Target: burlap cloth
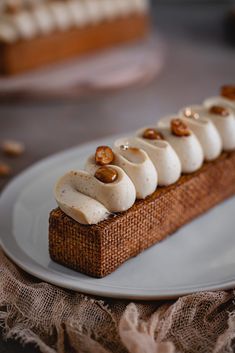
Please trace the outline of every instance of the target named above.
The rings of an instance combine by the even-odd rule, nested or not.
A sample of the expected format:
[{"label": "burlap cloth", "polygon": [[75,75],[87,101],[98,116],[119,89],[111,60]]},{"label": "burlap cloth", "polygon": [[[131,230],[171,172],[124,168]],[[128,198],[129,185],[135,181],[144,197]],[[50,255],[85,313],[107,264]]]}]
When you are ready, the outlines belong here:
[{"label": "burlap cloth", "polygon": [[212,353],[233,352],[235,345],[235,291],[226,292],[222,291],[216,292],[199,293],[186,296],[171,302],[139,302],[131,303],[126,301],[96,298],[65,290],[40,281],[28,275],[14,265],[0,250],[0,320],[5,338],[19,338],[23,343],[32,342],[39,346],[42,352],[49,353],[61,352],[86,353],[108,353],[112,352],[119,353],[160,353],[187,352]]}]

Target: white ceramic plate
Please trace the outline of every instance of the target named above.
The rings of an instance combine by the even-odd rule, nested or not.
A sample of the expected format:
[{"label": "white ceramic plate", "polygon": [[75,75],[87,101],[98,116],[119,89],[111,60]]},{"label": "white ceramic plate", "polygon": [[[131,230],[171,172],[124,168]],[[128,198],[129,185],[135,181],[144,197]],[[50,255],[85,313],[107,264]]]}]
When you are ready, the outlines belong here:
[{"label": "white ceramic plate", "polygon": [[95,149],[98,144],[111,143],[114,139],[107,139],[78,147],[53,156],[35,165],[27,170],[9,184],[2,194],[0,200],[0,224],[1,243],[3,248],[9,257],[23,269],[41,279],[62,287],[96,295],[123,298],[140,299],[155,299],[175,297],[198,291],[205,290],[227,289],[235,286],[235,198],[230,199],[184,227],[172,236],[144,252],[140,255],[128,261],[112,274],[102,279],[95,279],[66,268],[51,261],[48,252],[48,215],[50,210],[56,206],[52,193],[53,186],[57,178],[69,169],[82,167],[86,157]]}]

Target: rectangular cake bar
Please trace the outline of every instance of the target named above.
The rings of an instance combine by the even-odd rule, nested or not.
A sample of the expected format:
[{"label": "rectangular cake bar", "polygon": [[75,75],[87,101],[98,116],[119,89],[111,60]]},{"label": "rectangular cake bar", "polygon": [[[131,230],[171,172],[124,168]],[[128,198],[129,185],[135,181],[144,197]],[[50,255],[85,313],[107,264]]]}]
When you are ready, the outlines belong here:
[{"label": "rectangular cake bar", "polygon": [[94,277],[104,277],[112,272],[128,259],[137,255],[154,244],[162,240],[188,222],[235,193],[235,152],[222,154],[218,159],[212,162],[204,163],[203,167],[197,172],[182,176],[178,182],[168,187],[160,187],[150,196],[143,200],[136,201],[132,208],[95,225],[82,225],[67,216],[58,208],[51,212],[49,222],[49,250],[51,258],[57,262],[78,271]]},{"label": "rectangular cake bar", "polygon": [[88,53],[118,44],[144,37],[147,33],[149,28],[149,18],[147,14],[134,14],[127,17],[114,19],[114,20],[91,25],[80,28],[73,28],[62,32],[54,32],[45,36],[39,36],[29,40],[22,40],[12,43],[0,43],[0,73],[7,74],[14,74],[21,73],[28,70],[37,68],[73,57],[77,55]]}]

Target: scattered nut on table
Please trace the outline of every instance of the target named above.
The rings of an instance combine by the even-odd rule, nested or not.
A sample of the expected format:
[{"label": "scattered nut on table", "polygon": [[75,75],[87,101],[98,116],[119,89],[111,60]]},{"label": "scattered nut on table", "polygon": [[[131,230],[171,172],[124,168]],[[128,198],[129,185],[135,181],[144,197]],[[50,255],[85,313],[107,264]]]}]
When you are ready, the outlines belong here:
[{"label": "scattered nut on table", "polygon": [[17,141],[9,140],[4,140],[2,144],[2,149],[3,151],[6,155],[16,157],[21,155],[25,151],[25,147],[23,143]]},{"label": "scattered nut on table", "polygon": [[8,164],[0,162],[0,177],[6,177],[10,175],[12,171],[11,167]]}]

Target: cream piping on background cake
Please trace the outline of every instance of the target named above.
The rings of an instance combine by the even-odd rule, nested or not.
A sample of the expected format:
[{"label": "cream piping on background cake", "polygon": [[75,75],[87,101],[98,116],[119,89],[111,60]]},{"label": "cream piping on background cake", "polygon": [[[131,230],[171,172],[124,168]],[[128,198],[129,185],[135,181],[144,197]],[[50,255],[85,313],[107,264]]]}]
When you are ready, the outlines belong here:
[{"label": "cream piping on background cake", "polygon": [[35,23],[34,19],[32,15],[29,11],[24,10],[20,10],[20,11],[14,14],[10,15],[6,15],[5,20],[7,21],[8,25],[12,25],[13,28],[15,28],[18,38],[21,39],[28,40],[33,38],[39,34],[39,29]]},{"label": "cream piping on background cake", "polygon": [[1,15],[0,16],[0,42],[3,41],[1,42],[13,43],[17,41],[19,37],[19,34],[17,30],[7,19],[7,18]]},{"label": "cream piping on background cake", "polygon": [[51,15],[51,14],[48,10],[47,6],[46,6],[42,4],[42,5],[35,6],[31,11],[34,20],[37,27],[38,27],[40,35],[45,35],[52,32],[52,31],[56,29],[56,24]]},{"label": "cream piping on background cake", "polygon": [[54,21],[57,29],[61,31],[65,31],[72,27],[73,24],[71,20],[70,12],[67,5],[64,2],[60,1],[56,1],[48,4],[48,11],[50,12],[53,23]]},{"label": "cream piping on background cake", "polygon": [[83,27],[87,25],[89,22],[89,18],[86,7],[84,6],[83,2],[75,0],[71,0],[66,3],[68,10],[70,16],[71,26],[79,27]]},{"label": "cream piping on background cake", "polygon": [[[55,30],[65,31],[73,27],[82,27],[86,25],[92,25],[97,24],[103,21],[110,20],[121,17],[125,17],[137,13],[146,13],[149,8],[149,0],[89,0],[47,1],[49,0],[34,2],[36,1],[9,0],[2,4],[0,10],[0,40],[9,43],[22,39],[30,39],[40,35],[45,35]],[[15,9],[11,7],[11,11],[4,11],[4,4],[16,5]]]}]

